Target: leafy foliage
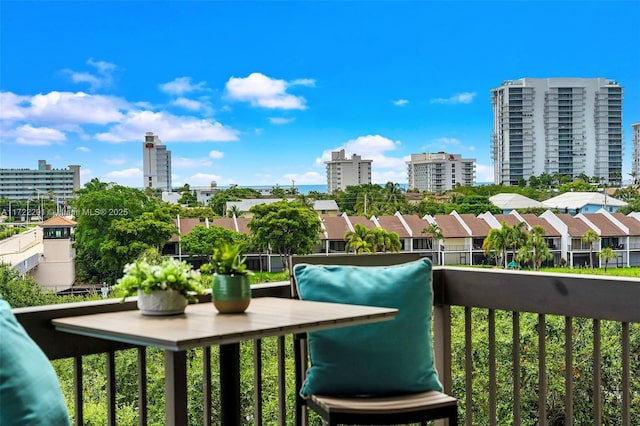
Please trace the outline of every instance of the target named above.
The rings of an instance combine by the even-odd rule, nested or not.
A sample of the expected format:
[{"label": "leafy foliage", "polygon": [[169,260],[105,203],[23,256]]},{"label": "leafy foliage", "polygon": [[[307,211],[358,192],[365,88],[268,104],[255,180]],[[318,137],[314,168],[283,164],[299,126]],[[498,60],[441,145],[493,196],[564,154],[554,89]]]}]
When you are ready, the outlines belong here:
[{"label": "leafy foliage", "polygon": [[0,297],[7,301],[12,308],[44,305],[82,300],[82,298],[77,296],[57,296],[55,292],[46,290],[41,287],[35,279],[28,275],[21,276],[15,268],[8,264],[0,263]]},{"label": "leafy foliage", "polygon": [[540,226],[536,224],[529,232],[527,236],[526,242],[518,251],[516,257],[517,260],[524,263],[531,263],[535,270],[539,270],[543,261],[552,259],[553,255],[549,249],[544,238],[546,231]]},{"label": "leafy foliage", "polygon": [[319,241],[319,233],[322,229],[320,220],[314,211],[296,201],[290,202],[284,201],[268,204],[261,204],[254,206],[249,211],[254,214],[248,225],[252,233],[254,244],[261,250],[269,249],[279,254],[285,267],[288,268],[288,258],[294,254],[306,254],[311,253],[313,248]]},{"label": "leafy foliage", "polygon": [[589,259],[590,263],[590,267],[593,268],[593,243],[598,241],[600,240],[600,236],[594,230],[590,229],[589,229],[582,235],[581,239],[583,243],[589,244],[590,252]]},{"label": "leafy foliage", "polygon": [[247,270],[246,257],[242,255],[243,246],[222,240],[218,240],[213,249],[212,263],[213,267],[213,272],[220,275],[252,275],[251,271]]},{"label": "leafy foliage", "polygon": [[181,245],[183,250],[191,256],[205,256],[210,260],[216,245],[219,241],[224,241],[228,243],[241,246],[241,251],[246,251],[250,244],[249,239],[247,235],[218,226],[213,226],[207,227],[200,225],[196,225],[190,233],[181,237]]},{"label": "leafy foliage", "polygon": [[347,231],[344,236],[345,243],[345,252],[353,251],[357,254],[367,253],[388,252],[386,251],[397,252],[401,250],[402,246],[399,236],[396,232],[390,232],[382,228],[377,227],[373,229],[369,229],[360,224],[355,224],[353,231]]},{"label": "leafy foliage", "polygon": [[614,260],[618,258],[618,254],[610,247],[604,247],[598,254],[599,258],[604,261],[605,266],[604,267],[605,273],[607,270],[607,268],[609,261]]},{"label": "leafy foliage", "polygon": [[151,197],[137,189],[116,185],[111,185],[94,179],[78,192],[79,197],[71,202],[77,224],[75,231],[77,276],[79,280],[98,282],[102,281],[113,282],[120,274],[124,265],[133,260],[148,247],[160,248],[168,241],[175,231],[171,216],[165,211],[157,198]]},{"label": "leafy foliage", "polygon": [[175,290],[179,292],[188,299],[194,301],[195,299],[191,293],[194,292],[198,294],[204,293],[201,284],[200,273],[192,269],[192,266],[183,261],[179,261],[172,258],[163,258],[159,264],[143,259],[136,260],[135,262],[128,264],[124,267],[124,276],[117,281],[117,285],[112,288],[116,295],[123,298],[137,294],[138,290],[142,290],[146,293],[150,293],[155,290]]}]

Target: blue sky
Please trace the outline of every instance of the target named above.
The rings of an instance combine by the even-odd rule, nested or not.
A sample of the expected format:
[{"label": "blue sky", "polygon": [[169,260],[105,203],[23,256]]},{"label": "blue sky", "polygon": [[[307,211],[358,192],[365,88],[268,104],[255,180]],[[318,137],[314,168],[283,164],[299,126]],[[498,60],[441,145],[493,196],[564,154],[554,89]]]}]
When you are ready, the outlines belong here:
[{"label": "blue sky", "polygon": [[153,131],[173,154],[173,184],[207,185],[213,180],[222,186],[326,184],[324,161],[338,148],[372,161],[373,183],[407,183],[405,160],[413,153],[445,151],[477,159],[477,182],[492,181],[493,167],[489,149],[493,122],[489,90],[510,79],[560,77],[602,77],[617,80],[624,88],[625,175],[630,172],[631,123],[640,121],[640,62],[638,21],[640,1],[445,1],[278,1],[0,1],[0,168],[36,168],[38,159],[46,159],[55,169],[80,164],[83,184],[94,177],[134,187],[142,187],[142,142],[146,131]]}]

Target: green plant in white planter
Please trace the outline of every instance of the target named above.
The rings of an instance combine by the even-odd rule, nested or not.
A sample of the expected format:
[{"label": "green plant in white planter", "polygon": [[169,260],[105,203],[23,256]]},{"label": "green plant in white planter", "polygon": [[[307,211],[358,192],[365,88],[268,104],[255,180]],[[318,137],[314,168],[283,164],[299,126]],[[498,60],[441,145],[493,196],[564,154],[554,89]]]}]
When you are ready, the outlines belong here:
[{"label": "green plant in white planter", "polygon": [[200,273],[192,268],[192,266],[183,261],[179,261],[172,258],[162,258],[158,261],[148,260],[146,257],[124,266],[124,276],[118,280],[114,290],[116,294],[124,299],[128,296],[138,295],[138,306],[144,315],[169,315],[183,313],[189,301],[198,302],[193,294],[203,294],[203,289],[201,283]]},{"label": "green plant in white planter", "polygon": [[253,273],[247,269],[246,263],[246,257],[242,255],[242,246],[240,245],[221,240],[219,240],[214,247],[212,259],[212,269],[213,273],[212,284],[212,301],[217,310],[222,313],[239,313],[243,312],[248,308],[251,298],[251,291],[249,277]]}]

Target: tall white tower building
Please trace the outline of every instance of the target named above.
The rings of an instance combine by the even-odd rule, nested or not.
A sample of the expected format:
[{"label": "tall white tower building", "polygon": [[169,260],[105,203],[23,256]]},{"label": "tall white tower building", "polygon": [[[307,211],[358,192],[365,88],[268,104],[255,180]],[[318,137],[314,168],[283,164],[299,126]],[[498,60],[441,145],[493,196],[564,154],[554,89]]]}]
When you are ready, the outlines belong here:
[{"label": "tall white tower building", "polygon": [[622,178],[623,139],[622,134],[622,87],[615,81],[603,78],[525,78],[506,81],[499,87],[491,90],[494,122],[492,140],[492,155],[494,163],[494,181],[507,185],[517,185],[521,179],[527,180],[532,176],[538,176],[544,173],[566,175],[574,177],[583,174],[592,177],[599,177],[610,183],[620,183]]},{"label": "tall white tower building", "polygon": [[159,138],[150,131],[145,134],[145,140],[143,144],[143,188],[161,189],[163,191],[171,192],[171,151],[167,150],[166,147]]},{"label": "tall white tower building", "polygon": [[351,158],[346,158],[345,149],[338,151],[331,152],[331,160],[325,162],[327,174],[327,191],[330,194],[338,190],[343,190],[348,186],[352,186],[371,183],[371,170],[372,160],[362,160],[361,156],[353,154]]},{"label": "tall white tower building", "polygon": [[635,122],[637,123],[632,123],[632,144],[633,148],[632,169],[632,173],[634,180],[640,179],[640,122]]},{"label": "tall white tower building", "polygon": [[443,152],[429,153],[411,154],[411,160],[406,162],[408,169],[408,188],[421,191],[440,192],[452,189],[458,184],[465,186],[472,186],[475,182],[475,159],[462,159],[461,154],[451,154]]}]

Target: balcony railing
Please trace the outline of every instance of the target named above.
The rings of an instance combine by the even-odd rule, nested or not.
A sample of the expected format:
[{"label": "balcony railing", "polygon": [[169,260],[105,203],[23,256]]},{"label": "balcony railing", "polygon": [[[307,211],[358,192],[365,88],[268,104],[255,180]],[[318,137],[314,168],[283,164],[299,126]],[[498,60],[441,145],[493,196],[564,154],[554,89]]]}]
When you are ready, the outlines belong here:
[{"label": "balcony railing", "polygon": [[[493,269],[434,267],[434,332],[436,364],[446,391],[459,398],[460,423],[469,425],[526,424],[613,424],[627,426],[640,424],[640,281],[611,277],[539,273]],[[15,309],[14,314],[51,360],[65,359],[73,372],[74,384],[68,396],[76,425],[86,424],[87,417],[98,415],[86,409],[89,390],[82,382],[88,373],[102,377],[101,399],[107,401],[104,424],[152,424],[163,419],[151,419],[149,411],[164,413],[163,399],[149,382],[147,371],[155,367],[152,351],[119,343],[56,332],[49,322],[54,318],[112,311],[136,309],[134,302],[121,303],[118,299]],[[243,379],[243,417],[248,425],[271,424],[292,425],[294,393],[291,339],[284,337],[268,342],[256,341],[243,347],[240,363],[254,373]],[[190,383],[188,393],[202,395],[201,403],[190,405],[190,424],[218,424],[219,399],[216,374],[217,348],[190,351],[189,358],[202,363],[190,363],[190,376],[197,384]],[[253,297],[271,296],[289,297],[289,286],[289,282],[255,286]],[[115,361],[122,351],[134,351],[137,365],[122,367]],[[135,393],[135,419],[123,419],[120,412]],[[277,377],[262,377],[267,363],[276,364]],[[59,375],[72,376],[58,366]],[[319,419],[312,417],[309,424],[320,424]],[[200,302],[209,302],[207,295]]]}]

